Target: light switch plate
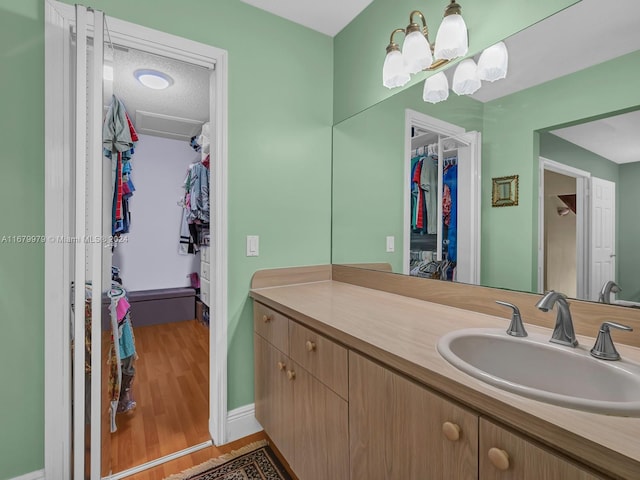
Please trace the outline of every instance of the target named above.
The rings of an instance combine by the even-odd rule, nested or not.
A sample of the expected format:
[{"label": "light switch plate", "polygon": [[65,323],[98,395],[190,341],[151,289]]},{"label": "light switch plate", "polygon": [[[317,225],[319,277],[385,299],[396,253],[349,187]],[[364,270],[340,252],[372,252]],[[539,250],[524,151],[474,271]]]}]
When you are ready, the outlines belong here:
[{"label": "light switch plate", "polygon": [[386,252],[387,252],[391,253],[395,251],[395,237],[393,236],[387,236],[386,239]]},{"label": "light switch plate", "polygon": [[255,235],[250,235],[246,237],[246,256],[250,257],[255,256],[259,256],[259,236]]}]

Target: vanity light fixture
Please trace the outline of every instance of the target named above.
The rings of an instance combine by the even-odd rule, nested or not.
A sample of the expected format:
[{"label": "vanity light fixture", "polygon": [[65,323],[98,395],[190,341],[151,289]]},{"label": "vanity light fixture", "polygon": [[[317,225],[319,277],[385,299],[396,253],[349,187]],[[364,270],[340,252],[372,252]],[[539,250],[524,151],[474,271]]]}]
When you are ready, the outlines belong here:
[{"label": "vanity light fixture", "polygon": [[[423,14],[417,10],[412,11],[409,16],[409,25],[404,29],[395,29],[391,34],[389,44],[386,49],[387,54],[383,68],[383,84],[389,88],[405,85],[409,81],[410,75],[425,70],[434,70],[446,64],[452,59],[465,55],[468,50],[468,39],[466,25],[461,14],[461,6],[452,0],[445,10],[444,18],[438,31],[434,46],[429,40],[427,23]],[[399,33],[404,33],[405,38],[401,53],[398,44],[394,42],[394,36]],[[416,22],[416,16],[423,26]]]},{"label": "vanity light fixture", "polygon": [[147,69],[139,69],[134,72],[134,75],[141,84],[151,89],[160,90],[168,88],[169,86],[173,84],[173,79],[165,73],[159,71]]},{"label": "vanity light fixture", "polygon": [[[383,85],[390,89],[406,85],[412,75],[424,70],[432,71],[440,68],[456,58],[465,56],[468,52],[468,39],[467,28],[461,13],[461,7],[455,0],[451,0],[445,11],[444,17],[438,30],[434,44],[430,43],[426,19],[419,10],[412,11],[409,16],[409,25],[404,29],[395,29],[391,34],[383,67]],[[453,78],[452,90],[459,95],[471,95],[479,89],[483,80],[492,82],[507,76],[508,56],[506,46],[502,41],[483,51],[477,65],[473,59],[463,60],[456,68]],[[436,103],[447,100],[449,87],[447,78],[442,71],[426,79],[423,92],[424,102]],[[405,36],[401,51],[399,44],[394,41],[394,37],[402,32]]]}]

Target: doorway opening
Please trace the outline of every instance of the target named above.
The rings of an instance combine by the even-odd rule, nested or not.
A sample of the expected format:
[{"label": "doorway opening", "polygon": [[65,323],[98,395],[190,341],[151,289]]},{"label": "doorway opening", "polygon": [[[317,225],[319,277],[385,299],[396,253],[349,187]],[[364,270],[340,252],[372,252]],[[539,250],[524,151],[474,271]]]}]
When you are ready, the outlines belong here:
[{"label": "doorway opening", "polygon": [[421,277],[476,284],[480,283],[480,132],[466,132],[463,128],[412,110],[407,109],[405,115],[405,166],[403,264],[403,273]]},{"label": "doorway opening", "polygon": [[538,277],[538,292],[542,293],[549,290],[555,290],[574,298],[586,298],[589,282],[588,262],[589,234],[589,187],[592,176],[589,172],[565,165],[540,156],[539,165],[539,228]]},{"label": "doorway opening", "polygon": [[[162,389],[162,364],[146,346],[167,347],[167,341],[182,348],[183,360],[174,355],[163,358],[174,371],[164,373],[174,387],[190,391],[200,404],[184,411],[198,410],[198,418],[174,417],[173,421],[191,425],[193,432],[182,440],[188,448],[173,447],[164,439],[163,447],[181,450],[168,453],[147,445],[141,449],[157,457],[134,470],[214,444],[219,445],[227,442],[226,376],[227,280],[227,54],[223,50],[112,18],[90,9],[47,0],[45,4],[46,62],[45,121],[46,135],[45,230],[48,239],[76,238],[74,242],[52,241],[45,244],[45,293],[47,301],[45,316],[45,472],[51,478],[80,478],[88,471],[93,480],[127,466],[111,465],[112,457],[105,458],[100,448],[113,434],[130,432],[121,450],[131,457],[131,439],[141,435],[153,440],[154,435],[128,422],[158,420],[164,410],[179,414],[178,407],[154,400]],[[144,58],[133,66],[148,68],[153,58],[182,70],[190,68],[206,72],[205,92],[198,101],[206,112],[203,118],[145,107],[130,108],[129,115],[133,128],[138,127],[138,142],[131,175],[136,190],[131,200],[130,230],[127,236],[112,235],[112,181],[124,165],[117,163],[115,176],[103,155],[103,76],[123,68],[117,57],[133,52]],[[100,319],[113,277],[118,277],[122,286],[129,284],[131,293],[175,288],[188,290],[192,281],[185,276],[197,272],[200,280],[199,298],[210,305],[210,327],[196,323],[196,293],[166,297],[173,306],[191,304],[193,309],[170,320],[136,330],[136,314],[150,298],[128,297],[140,357],[133,383],[133,397],[127,398],[122,419],[116,418],[116,430],[105,421],[105,404],[100,402],[108,382],[103,358],[109,353],[110,343],[101,341],[111,334],[107,320],[115,316],[109,312]],[[170,226],[170,218],[180,216],[179,200],[189,161],[202,162],[201,154],[193,150],[190,137],[203,135],[207,120],[210,127],[210,178],[209,183],[211,218],[208,247],[184,261],[177,258],[180,247],[180,224]],[[84,338],[87,331],[91,340],[90,377],[87,383],[72,365],[86,365],[83,348],[72,353],[73,339]],[[165,229],[151,240],[142,233],[158,226],[145,227],[144,220],[165,220]],[[77,306],[90,304],[89,322],[75,321],[71,297]],[[100,292],[87,301],[81,287],[72,296],[72,284],[84,285],[87,279]],[[188,339],[197,337],[198,350],[206,351],[194,367]],[[187,326],[189,331],[144,334],[143,330]],[[116,241],[106,247],[82,239],[113,237]],[[153,250],[162,241],[175,247],[171,255]],[[176,368],[198,377],[193,386],[187,385]],[[151,320],[166,316],[170,309],[162,309]],[[113,93],[126,97],[126,93],[116,85]],[[101,56],[112,49],[115,55],[111,58]],[[82,318],[82,308],[76,308],[75,317]],[[121,270],[110,269],[116,259]],[[90,456],[85,459],[85,444],[89,446]],[[159,205],[170,198],[171,207]],[[181,159],[178,150],[187,151]],[[165,280],[177,285],[160,284]]]}]

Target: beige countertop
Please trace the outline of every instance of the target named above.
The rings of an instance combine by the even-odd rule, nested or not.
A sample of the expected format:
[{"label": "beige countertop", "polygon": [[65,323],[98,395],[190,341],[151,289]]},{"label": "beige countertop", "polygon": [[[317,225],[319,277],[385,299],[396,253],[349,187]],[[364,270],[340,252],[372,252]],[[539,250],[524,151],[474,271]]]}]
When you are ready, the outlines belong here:
[{"label": "beige countertop", "polygon": [[[442,358],[436,349],[437,340],[449,331],[465,328],[500,327],[506,329],[509,322],[508,314],[503,318],[478,313],[330,280],[326,281],[256,289],[251,290],[251,297],[283,313],[353,349],[369,356],[468,406],[481,414],[487,415],[569,455],[592,467],[619,478],[640,479],[640,418],[617,417],[585,412],[557,406],[522,397],[488,385],[458,370]],[[616,345],[623,358],[640,364],[640,349],[624,345]],[[551,336],[551,330],[527,323],[527,330]],[[580,348],[590,348],[595,339],[579,336]]]}]

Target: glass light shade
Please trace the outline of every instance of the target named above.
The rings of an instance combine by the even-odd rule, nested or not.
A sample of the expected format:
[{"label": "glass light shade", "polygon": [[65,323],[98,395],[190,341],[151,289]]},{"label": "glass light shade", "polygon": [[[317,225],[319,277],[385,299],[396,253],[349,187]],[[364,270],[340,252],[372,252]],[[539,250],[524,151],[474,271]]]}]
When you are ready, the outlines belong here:
[{"label": "glass light shade", "polygon": [[141,84],[147,87],[152,89],[159,90],[167,88],[173,84],[173,79],[168,75],[158,71],[154,70],[144,69],[134,71],[134,75]]},{"label": "glass light shade", "polygon": [[468,50],[468,37],[466,25],[461,14],[453,14],[444,17],[437,33],[435,44],[435,49],[434,54],[436,59],[441,59],[450,60],[467,54]]},{"label": "glass light shade", "polygon": [[406,69],[402,55],[399,50],[393,50],[388,53],[385,59],[383,67],[383,85],[389,89],[403,86],[410,80],[410,76]]},{"label": "glass light shade", "polygon": [[484,50],[481,55],[478,62],[478,75],[481,80],[492,82],[506,77],[508,68],[508,52],[504,42],[498,42],[498,43]]},{"label": "glass light shade", "polygon": [[425,37],[421,31],[415,31],[407,35],[403,44],[402,53],[407,71],[411,74],[417,73],[431,66],[433,59],[429,44]]},{"label": "glass light shade", "polygon": [[433,104],[438,103],[447,99],[449,95],[449,89],[448,80],[444,72],[440,72],[428,78],[425,81],[423,93],[423,100]]},{"label": "glass light shade", "polygon": [[454,73],[452,85],[452,90],[459,95],[469,95],[475,93],[480,88],[481,84],[477,71],[477,66],[473,59],[469,58],[459,63]]}]

